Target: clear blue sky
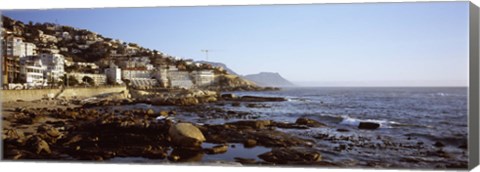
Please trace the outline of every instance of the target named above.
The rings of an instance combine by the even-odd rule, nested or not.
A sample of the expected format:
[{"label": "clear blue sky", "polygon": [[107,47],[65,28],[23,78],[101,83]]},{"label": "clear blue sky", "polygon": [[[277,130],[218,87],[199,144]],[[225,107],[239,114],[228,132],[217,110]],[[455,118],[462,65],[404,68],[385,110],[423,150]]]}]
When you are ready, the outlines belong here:
[{"label": "clear blue sky", "polygon": [[197,60],[204,60],[205,56],[200,49],[211,49],[210,60],[224,63],[239,74],[250,74],[264,71],[280,73],[284,77],[301,85],[374,86],[468,86],[468,2],[440,2],[438,3],[378,3],[258,6],[190,7],[130,8],[45,10],[29,10],[3,11],[4,15],[26,22],[52,22],[90,30],[109,37],[137,43],[147,48],[156,49],[171,55],[190,58]]}]

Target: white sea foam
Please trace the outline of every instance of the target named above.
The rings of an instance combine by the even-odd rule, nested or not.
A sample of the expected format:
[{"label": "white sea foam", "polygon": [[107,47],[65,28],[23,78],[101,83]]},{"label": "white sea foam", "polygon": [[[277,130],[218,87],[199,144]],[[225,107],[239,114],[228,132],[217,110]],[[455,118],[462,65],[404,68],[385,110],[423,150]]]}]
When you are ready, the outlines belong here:
[{"label": "white sea foam", "polygon": [[382,120],[364,119],[358,119],[347,116],[342,116],[343,120],[339,123],[343,125],[355,126],[355,127],[359,126],[360,122],[371,122],[380,124],[380,128],[391,128],[392,123],[393,124],[397,124],[399,123],[392,121]]}]

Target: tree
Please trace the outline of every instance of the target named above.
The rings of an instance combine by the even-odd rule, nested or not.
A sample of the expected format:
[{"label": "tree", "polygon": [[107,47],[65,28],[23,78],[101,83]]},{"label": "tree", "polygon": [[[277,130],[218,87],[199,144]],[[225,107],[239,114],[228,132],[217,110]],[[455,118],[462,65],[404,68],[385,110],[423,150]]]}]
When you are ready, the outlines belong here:
[{"label": "tree", "polygon": [[90,77],[88,76],[84,76],[82,79],[83,82],[86,83],[87,83],[91,86],[95,85],[95,81]]}]

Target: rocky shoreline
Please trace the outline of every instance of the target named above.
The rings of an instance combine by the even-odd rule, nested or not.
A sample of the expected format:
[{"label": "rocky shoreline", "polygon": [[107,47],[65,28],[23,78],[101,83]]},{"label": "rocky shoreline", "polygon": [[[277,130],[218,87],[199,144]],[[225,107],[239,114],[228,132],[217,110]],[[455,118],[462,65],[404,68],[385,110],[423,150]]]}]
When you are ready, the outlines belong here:
[{"label": "rocky shoreline", "polygon": [[[284,130],[334,129],[338,132],[352,132],[348,129],[333,128],[322,122],[305,117],[298,117],[295,122],[283,122],[271,120],[259,119],[247,113],[226,110],[221,107],[227,104],[234,106],[244,106],[248,108],[268,108],[261,102],[281,102],[287,100],[280,97],[237,96],[233,94],[221,94],[217,92],[200,90],[171,92],[149,92],[132,90],[127,97],[125,93],[91,99],[51,100],[43,100],[39,102],[3,102],[3,145],[4,159],[15,160],[99,161],[110,162],[117,158],[141,157],[147,159],[165,162],[188,162],[203,163],[202,157],[211,155],[224,154],[241,145],[245,148],[262,147],[266,148],[264,152],[256,152],[255,158],[238,156],[233,161],[242,165],[308,165],[342,167],[352,167],[359,166],[376,167],[376,163],[366,164],[349,164],[343,161],[336,161],[329,158],[325,159],[322,154],[336,152],[348,151],[356,147],[370,147],[367,140],[354,140],[359,138],[347,137],[324,134],[318,134],[308,139],[301,134],[292,134]],[[215,124],[182,121],[174,118],[190,111],[200,118],[235,118],[240,120]],[[423,149],[423,144],[403,144],[393,143],[384,138],[379,138],[382,144],[374,144],[374,149]],[[174,110],[134,109],[110,109],[112,107],[138,104],[149,104],[157,106],[174,106]],[[340,144],[330,150],[318,147],[317,139],[336,142],[353,142],[350,144]],[[361,130],[375,130],[381,126],[373,122],[361,122],[357,128]],[[448,153],[442,150],[443,143],[439,142],[434,145],[439,148],[437,152],[431,152],[429,156],[448,157]],[[464,168],[468,164],[446,164],[445,168]],[[207,103],[214,104],[220,108],[202,106]],[[219,162],[227,164],[233,162],[225,160]],[[404,161],[419,161],[413,158]],[[214,146],[204,146],[206,144]]]}]

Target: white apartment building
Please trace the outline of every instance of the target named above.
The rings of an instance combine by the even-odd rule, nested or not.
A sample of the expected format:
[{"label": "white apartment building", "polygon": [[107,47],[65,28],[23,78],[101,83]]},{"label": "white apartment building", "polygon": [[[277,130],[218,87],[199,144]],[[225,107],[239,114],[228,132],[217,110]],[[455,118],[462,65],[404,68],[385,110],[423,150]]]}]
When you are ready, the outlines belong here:
[{"label": "white apartment building", "polygon": [[38,85],[42,85],[46,82],[44,75],[47,67],[43,65],[42,61],[40,58],[36,57],[35,58],[27,59],[22,60],[22,64],[20,69],[22,77],[23,78],[25,83],[29,84]]},{"label": "white apartment building", "polygon": [[125,69],[121,71],[122,75],[122,79],[124,80],[143,79],[151,79],[152,77],[152,72],[144,69]]},{"label": "white apartment building", "polygon": [[29,56],[33,56],[36,55],[36,48],[35,44],[27,42],[23,42],[23,38],[19,37],[12,36],[8,36],[5,43],[6,43],[6,48],[5,52],[7,56],[16,56],[21,58]]},{"label": "white apartment building", "polygon": [[170,68],[168,72],[168,79],[170,82],[170,87],[173,87],[184,88],[188,89],[193,87],[193,83],[188,72],[189,71],[184,71],[174,70],[177,68]]},{"label": "white apartment building", "polygon": [[111,64],[109,68],[105,69],[105,74],[107,78],[107,82],[113,84],[122,84],[122,74],[121,69],[117,66],[113,64]]},{"label": "white apartment building", "polygon": [[59,81],[60,77],[64,76],[65,73],[64,68],[65,64],[65,60],[64,56],[60,54],[55,54],[43,53],[39,55],[42,61],[43,65],[47,66],[46,72],[47,74],[47,79],[50,81],[56,82]]}]

